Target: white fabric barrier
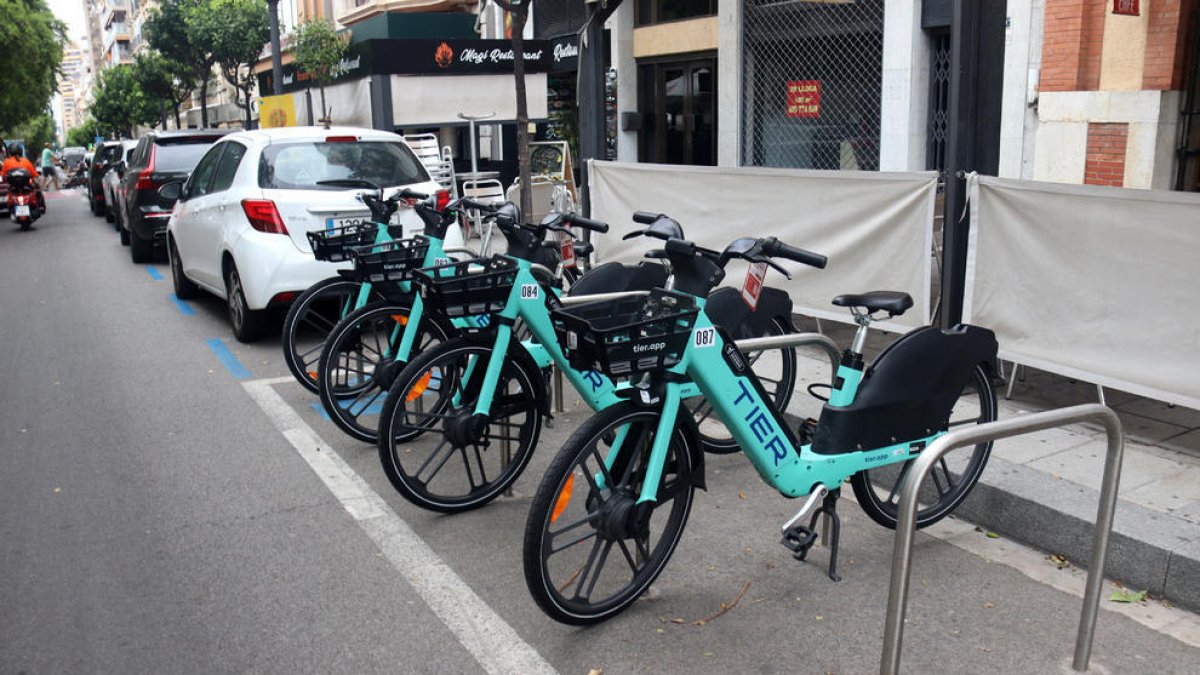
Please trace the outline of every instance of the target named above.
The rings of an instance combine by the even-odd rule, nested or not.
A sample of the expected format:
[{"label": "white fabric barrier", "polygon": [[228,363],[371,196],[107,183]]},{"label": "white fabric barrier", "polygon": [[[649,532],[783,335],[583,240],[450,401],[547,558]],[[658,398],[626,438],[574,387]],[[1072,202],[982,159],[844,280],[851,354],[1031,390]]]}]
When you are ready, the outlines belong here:
[{"label": "white fabric barrier", "polygon": [[[738,236],[775,236],[786,243],[827,256],[829,261],[824,271],[786,260],[775,261],[794,274],[790,282],[774,269],[768,272],[767,285],[788,290],[797,313],[845,322],[852,320],[848,311],[830,303],[836,295],[882,290],[906,291],[914,298],[914,308],[895,320],[874,324],[882,329],[903,332],[929,322],[932,229],[937,177],[936,172],[904,173],[794,170],[747,167],[734,168],[620,163],[594,160],[589,162],[592,216],[611,225],[608,234],[593,234],[598,260],[632,262],[643,259],[644,252],[662,246],[657,240],[639,237],[623,242],[622,235],[645,227],[631,221],[632,212],[640,210],[666,214],[680,223],[688,240],[719,251]],[[745,275],[745,265],[730,264],[724,285],[741,286]]]},{"label": "white fabric barrier", "polygon": [[997,332],[1001,358],[1062,375],[1193,408],[1200,408],[1200,325],[1196,317],[1200,280],[1197,263],[1200,250],[1200,194],[1043,183],[982,177],[971,179],[972,234],[969,247],[964,319]]}]

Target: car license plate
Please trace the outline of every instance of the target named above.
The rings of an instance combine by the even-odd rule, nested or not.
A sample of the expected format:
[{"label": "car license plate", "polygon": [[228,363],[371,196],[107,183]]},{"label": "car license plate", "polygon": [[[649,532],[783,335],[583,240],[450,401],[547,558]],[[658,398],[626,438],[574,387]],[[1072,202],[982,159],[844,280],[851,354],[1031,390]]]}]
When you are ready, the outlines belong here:
[{"label": "car license plate", "polygon": [[30,216],[30,207],[27,205],[16,205],[15,208],[14,215],[18,217],[26,217]]},{"label": "car license plate", "polygon": [[330,231],[334,229],[362,224],[368,220],[366,217],[338,217],[336,218],[328,218],[326,222],[327,231]]}]

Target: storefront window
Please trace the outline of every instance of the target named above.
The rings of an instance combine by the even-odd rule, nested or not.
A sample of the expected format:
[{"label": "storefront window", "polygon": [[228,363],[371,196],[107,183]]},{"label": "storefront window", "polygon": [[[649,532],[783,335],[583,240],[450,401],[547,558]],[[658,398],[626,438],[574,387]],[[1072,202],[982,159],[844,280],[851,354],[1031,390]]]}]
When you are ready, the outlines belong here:
[{"label": "storefront window", "polygon": [[644,25],[717,14],[717,0],[637,0],[636,25]]},{"label": "storefront window", "polygon": [[781,3],[776,0],[744,0],[743,60],[744,64],[742,156],[745,165],[819,169],[878,170],[879,161],[879,136],[881,107],[883,0],[863,0],[840,4],[801,1]]}]

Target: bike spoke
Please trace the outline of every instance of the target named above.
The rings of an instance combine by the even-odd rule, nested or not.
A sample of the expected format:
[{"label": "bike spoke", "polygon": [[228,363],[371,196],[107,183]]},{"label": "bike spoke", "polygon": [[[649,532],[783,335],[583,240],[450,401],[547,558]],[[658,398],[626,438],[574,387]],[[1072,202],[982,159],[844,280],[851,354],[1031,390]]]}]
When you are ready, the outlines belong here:
[{"label": "bike spoke", "polygon": [[[364,414],[373,403],[386,394],[382,389],[371,388],[355,397],[345,409],[351,415],[356,418]],[[362,401],[370,393],[370,397],[355,413],[355,406]]]},{"label": "bike spoke", "polygon": [[[455,449],[448,439],[443,439],[426,460],[412,475],[416,479],[427,484],[454,454]],[[442,452],[447,449],[449,450],[437,465],[427,479],[421,480],[419,477]]]},{"label": "bike spoke", "polygon": [[[593,529],[575,538],[563,545],[556,548],[553,545],[553,541],[556,535],[555,533],[549,533],[550,542],[549,543],[547,557],[554,555],[594,537],[597,537],[598,533],[595,529]],[[563,533],[560,530],[559,534]]]},{"label": "bike spoke", "polygon": [[594,567],[594,571],[586,592],[585,598],[590,598],[598,581],[613,545],[613,541],[608,541],[603,548],[597,561]]},{"label": "bike spoke", "polygon": [[618,540],[617,542],[623,554],[623,556],[628,564],[633,575],[636,575],[639,570],[637,562],[635,561],[626,544],[623,540]]},{"label": "bike spoke", "polygon": [[587,596],[581,596],[580,594],[586,581],[588,580],[600,550],[605,543],[603,539],[597,538],[590,553],[581,573],[575,590],[574,597],[586,600]]},{"label": "bike spoke", "polygon": [[887,498],[884,503],[894,505],[899,488],[913,463],[911,460],[904,463],[899,474],[890,491]]}]

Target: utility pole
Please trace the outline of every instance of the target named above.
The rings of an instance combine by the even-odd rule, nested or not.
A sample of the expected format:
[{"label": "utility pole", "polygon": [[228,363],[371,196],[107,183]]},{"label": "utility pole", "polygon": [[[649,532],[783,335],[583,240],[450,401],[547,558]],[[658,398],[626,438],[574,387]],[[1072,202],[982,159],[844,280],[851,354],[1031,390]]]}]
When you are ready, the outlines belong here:
[{"label": "utility pole", "polygon": [[606,134],[606,72],[604,66],[603,40],[604,22],[621,5],[621,0],[602,0],[588,3],[595,5],[587,23],[581,33],[580,43],[578,100],[580,157],[582,197],[582,211],[590,216],[590,192],[587,159],[601,159],[605,158]]},{"label": "utility pole", "polygon": [[270,41],[272,52],[272,71],[273,95],[279,95],[283,93],[282,71],[281,62],[278,7],[279,0],[267,0],[269,11]]}]

